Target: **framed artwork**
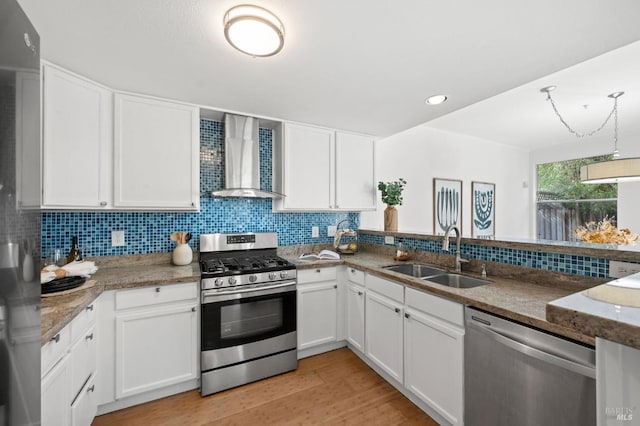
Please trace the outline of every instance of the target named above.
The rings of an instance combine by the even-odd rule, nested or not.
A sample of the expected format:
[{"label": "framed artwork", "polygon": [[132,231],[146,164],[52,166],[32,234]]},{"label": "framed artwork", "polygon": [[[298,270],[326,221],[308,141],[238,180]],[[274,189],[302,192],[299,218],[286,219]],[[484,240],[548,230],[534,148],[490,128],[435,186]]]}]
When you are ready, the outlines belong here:
[{"label": "framed artwork", "polygon": [[462,234],[462,181],[446,179],[433,178],[433,207],[434,229],[434,235],[444,235],[445,230],[451,225],[456,225]]},{"label": "framed artwork", "polygon": [[495,184],[492,183],[478,182],[473,181],[471,185],[472,201],[472,231],[471,235],[473,238],[488,239],[494,238],[495,234]]}]

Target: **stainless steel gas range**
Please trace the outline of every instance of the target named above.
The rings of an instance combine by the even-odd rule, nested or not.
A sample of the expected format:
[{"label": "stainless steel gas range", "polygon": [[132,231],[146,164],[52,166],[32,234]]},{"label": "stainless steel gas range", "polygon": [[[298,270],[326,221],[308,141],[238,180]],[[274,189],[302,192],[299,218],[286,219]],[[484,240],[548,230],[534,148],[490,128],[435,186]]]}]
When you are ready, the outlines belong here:
[{"label": "stainless steel gas range", "polygon": [[267,377],[297,369],[296,296],[296,272],[295,265],[277,256],[277,233],[247,233],[243,234],[200,234],[201,307],[201,395],[207,395]]}]

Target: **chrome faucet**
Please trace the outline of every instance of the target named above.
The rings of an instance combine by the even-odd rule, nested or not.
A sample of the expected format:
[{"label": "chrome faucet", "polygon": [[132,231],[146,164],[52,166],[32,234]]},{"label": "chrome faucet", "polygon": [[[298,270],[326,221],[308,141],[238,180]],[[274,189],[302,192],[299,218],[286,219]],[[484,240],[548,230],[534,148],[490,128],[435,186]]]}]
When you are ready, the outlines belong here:
[{"label": "chrome faucet", "polygon": [[446,230],[444,236],[442,247],[442,251],[449,251],[449,237],[451,230],[454,230],[456,235],[456,245],[455,270],[456,274],[461,272],[461,264],[470,262],[468,260],[460,257],[461,245],[461,235],[460,231],[458,227],[452,224]]}]

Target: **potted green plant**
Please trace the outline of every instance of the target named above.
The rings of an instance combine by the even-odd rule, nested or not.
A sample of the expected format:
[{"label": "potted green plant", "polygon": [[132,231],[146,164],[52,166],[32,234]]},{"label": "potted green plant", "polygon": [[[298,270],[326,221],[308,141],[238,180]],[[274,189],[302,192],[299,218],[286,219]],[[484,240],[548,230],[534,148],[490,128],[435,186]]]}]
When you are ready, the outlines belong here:
[{"label": "potted green plant", "polygon": [[378,184],[378,188],[381,192],[381,196],[383,203],[388,204],[384,212],[384,231],[397,231],[398,215],[397,209],[394,207],[397,205],[402,205],[402,192],[407,182],[403,178],[399,178],[397,181],[385,182],[380,181]]}]

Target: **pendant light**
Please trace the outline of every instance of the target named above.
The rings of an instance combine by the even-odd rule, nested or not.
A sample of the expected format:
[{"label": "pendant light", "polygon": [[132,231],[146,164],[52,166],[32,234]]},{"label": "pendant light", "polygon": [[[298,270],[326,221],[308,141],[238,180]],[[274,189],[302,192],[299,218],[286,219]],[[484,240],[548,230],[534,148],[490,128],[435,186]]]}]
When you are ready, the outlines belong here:
[{"label": "pendant light", "polygon": [[602,124],[596,129],[592,131],[584,133],[578,132],[572,128],[563,118],[559,112],[551,96],[551,92],[557,87],[549,86],[539,90],[547,95],[547,99],[551,104],[556,115],[569,132],[579,138],[591,136],[603,129],[610,119],[614,117],[614,150],[612,154],[614,160],[603,161],[581,166],[580,173],[581,182],[585,184],[615,183],[619,182],[640,181],[640,158],[619,158],[620,156],[617,145],[618,141],[618,98],[624,94],[624,92],[614,92],[607,96],[615,101],[612,110]]},{"label": "pendant light", "polygon": [[252,5],[238,5],[228,10],[225,15],[223,20],[224,24],[224,33],[227,40],[233,47],[242,52],[254,57],[268,57],[276,54],[283,48],[284,42],[284,27],[279,18],[269,11],[261,7]]}]

